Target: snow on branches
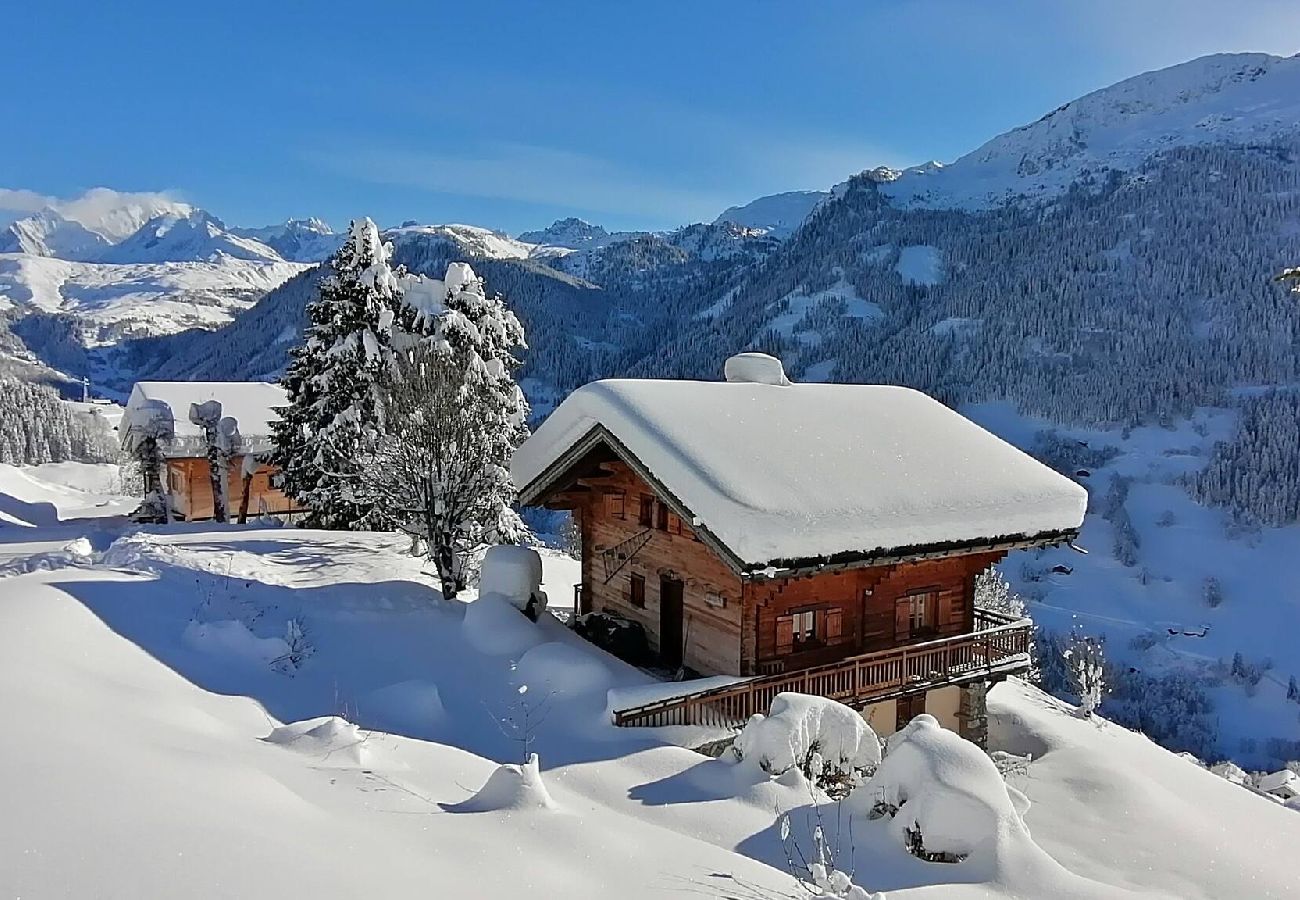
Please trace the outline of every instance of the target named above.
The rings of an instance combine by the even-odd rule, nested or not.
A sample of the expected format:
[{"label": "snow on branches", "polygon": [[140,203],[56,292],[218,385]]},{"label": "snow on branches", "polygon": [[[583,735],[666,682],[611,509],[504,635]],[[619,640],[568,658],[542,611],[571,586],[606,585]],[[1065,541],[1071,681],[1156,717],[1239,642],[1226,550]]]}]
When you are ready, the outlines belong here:
[{"label": "snow on branches", "polygon": [[319,527],[357,529],[383,527],[391,523],[383,507],[365,494],[361,473],[363,462],[374,453],[382,435],[383,392],[396,367],[393,343],[395,321],[402,310],[399,276],[390,265],[391,247],[382,241],[374,221],[365,218],[352,222],[347,239],[328,264],[330,274],[321,281],[318,296],[308,304],[304,344],[296,348],[282,381],[291,401],[274,428],[274,450],[269,460],[281,469],[284,490],[310,510],[307,524]]}]

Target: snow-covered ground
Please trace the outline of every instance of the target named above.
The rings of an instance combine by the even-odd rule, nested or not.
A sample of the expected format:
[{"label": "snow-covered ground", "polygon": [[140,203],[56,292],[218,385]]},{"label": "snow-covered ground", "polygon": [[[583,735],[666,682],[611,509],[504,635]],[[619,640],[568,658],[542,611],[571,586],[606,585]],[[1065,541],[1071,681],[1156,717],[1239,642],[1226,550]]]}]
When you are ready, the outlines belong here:
[{"label": "snow-covered ground", "polygon": [[[808,786],[796,777],[772,778],[751,766],[706,758],[668,742],[691,736],[612,727],[606,715],[607,692],[651,685],[650,677],[595,650],[554,621],[471,615],[481,601],[445,602],[432,577],[395,536],[196,524],[141,530],[111,515],[92,522],[72,491],[108,497],[112,472],[66,467],[4,471],[0,493],[55,510],[44,526],[0,525],[0,543],[12,562],[33,534],[91,549],[73,564],[0,578],[0,705],[16,734],[0,745],[0,894],[26,897],[462,895],[484,897],[800,896],[786,867],[778,813],[789,811],[798,838],[813,818]],[[967,766],[925,750],[946,792],[977,784],[1001,826],[965,864],[926,863],[907,855],[893,835],[899,823],[856,815],[850,851],[858,884],[898,896],[986,897],[1121,896],[1124,888],[1177,897],[1285,897],[1300,891],[1300,872],[1277,862],[1300,841],[1300,817],[1110,724],[1083,721],[1032,689],[1008,682],[993,693],[995,745],[1033,757],[1010,782],[1032,800],[1023,825],[987,780],[962,781]],[[562,607],[578,574],[573,560],[550,553],[544,558],[544,589]],[[895,762],[888,778],[896,786],[921,770]],[[542,791],[524,761],[525,751],[539,753]]]}]

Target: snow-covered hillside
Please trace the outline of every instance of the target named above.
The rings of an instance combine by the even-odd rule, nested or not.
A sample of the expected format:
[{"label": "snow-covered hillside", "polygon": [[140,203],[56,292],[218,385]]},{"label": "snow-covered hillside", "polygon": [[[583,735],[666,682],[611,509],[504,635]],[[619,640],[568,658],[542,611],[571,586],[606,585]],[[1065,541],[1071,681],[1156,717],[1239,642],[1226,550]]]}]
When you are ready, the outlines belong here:
[{"label": "snow-covered hillside", "polygon": [[306,267],[302,264],[262,259],[240,259],[224,256],[202,261],[118,264],[78,262],[28,254],[0,254],[0,310],[67,314],[81,324],[87,345],[116,342],[126,336],[167,334],[195,327],[210,328],[229,322],[235,314]]},{"label": "snow-covered hillside", "polygon": [[1083,177],[1100,181],[1109,170],[1133,171],[1153,154],[1176,147],[1216,144],[1249,144],[1300,131],[1300,55],[1285,58],[1256,53],[1214,55],[1130,78],[1067,103],[1035,122],[1009,131],[948,165],[919,167],[902,172],[883,192],[906,206],[984,208],[1012,198],[1046,199],[1058,194]]},{"label": "snow-covered hillside", "polygon": [[762,197],[740,206],[730,207],[716,218],[714,224],[731,223],[747,228],[761,231],[779,239],[786,239],[798,228],[817,205],[829,196],[829,191],[793,191]]},{"label": "snow-covered hillside", "polygon": [[[55,511],[38,525],[0,525],[0,704],[30,737],[0,743],[0,892],[21,897],[262,896],[428,896],[429,889],[495,900],[519,897],[799,896],[788,870],[780,816],[789,812],[789,834],[809,848],[819,804],[825,837],[859,886],[897,898],[1102,897],[1288,897],[1300,890],[1300,873],[1276,862],[1300,839],[1300,817],[1103,720],[1081,721],[1061,704],[1013,681],[996,687],[991,697],[993,747],[1019,755],[1002,761],[1012,793],[974,747],[940,734],[885,756],[894,784],[927,763],[937,775],[918,785],[951,835],[968,835],[981,850],[958,864],[924,862],[906,854],[892,819],[870,819],[860,799],[833,807],[794,772],[775,779],[752,764],[702,756],[678,745],[697,736],[685,731],[614,728],[607,718],[607,691],[651,685],[651,678],[584,643],[548,615],[536,626],[508,607],[444,601],[397,536],[203,524],[140,529],[64,498],[76,491],[111,502],[112,485],[86,471],[45,469],[19,480],[0,474],[0,495],[20,485],[26,505]],[[544,559],[544,587],[558,601],[578,575],[575,561],[550,553]],[[540,755],[540,773],[522,766],[522,705],[531,703],[528,751]],[[969,831],[991,814],[997,827]]]},{"label": "snow-covered hillside", "polygon": [[306,219],[291,219],[281,224],[250,228],[233,227],[229,229],[235,235],[253,239],[273,249],[284,259],[297,262],[319,262],[325,260],[337,250],[344,238],[322,220],[313,217]]}]

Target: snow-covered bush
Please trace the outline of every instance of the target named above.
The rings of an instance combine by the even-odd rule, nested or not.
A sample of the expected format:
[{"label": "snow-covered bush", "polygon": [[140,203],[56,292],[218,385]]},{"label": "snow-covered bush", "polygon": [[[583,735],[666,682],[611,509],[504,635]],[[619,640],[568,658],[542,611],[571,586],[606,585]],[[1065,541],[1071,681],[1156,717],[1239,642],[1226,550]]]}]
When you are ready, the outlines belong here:
[{"label": "snow-covered bush", "polygon": [[1073,692],[1078,699],[1080,715],[1090,717],[1100,705],[1103,697],[1107,691],[1106,664],[1102,640],[1079,632],[1073,632],[1061,654],[1065,660]]},{"label": "snow-covered bush", "polygon": [[737,757],[771,775],[780,775],[796,767],[814,784],[833,797],[842,796],[873,771],[881,759],[881,741],[857,712],[842,704],[825,698],[784,691],[774,698],[767,716],[755,714],[736,738],[733,748]]},{"label": "snow-covered bush", "polygon": [[976,576],[974,591],[975,606],[1017,618],[1025,616],[1025,602],[1013,589],[996,565],[992,565]]},{"label": "snow-covered bush", "polygon": [[975,854],[993,855],[1001,843],[1009,839],[1028,840],[1028,833],[1008,787],[995,764],[978,746],[941,727],[932,715],[921,714],[890,739],[889,750],[870,779],[855,790],[846,801],[851,811],[875,817],[890,816],[890,833],[915,856],[934,861],[958,861]]},{"label": "snow-covered bush", "polygon": [[1206,604],[1212,608],[1216,608],[1222,604],[1224,599],[1222,585],[1218,578],[1213,576],[1208,576],[1203,583],[1203,597]]}]

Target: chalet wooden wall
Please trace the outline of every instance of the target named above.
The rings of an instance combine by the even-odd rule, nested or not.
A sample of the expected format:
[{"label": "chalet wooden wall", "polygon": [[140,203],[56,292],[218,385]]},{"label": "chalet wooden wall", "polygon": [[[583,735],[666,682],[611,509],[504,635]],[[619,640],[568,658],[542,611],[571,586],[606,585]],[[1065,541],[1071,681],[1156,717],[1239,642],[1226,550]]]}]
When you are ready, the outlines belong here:
[{"label": "chalet wooden wall", "polygon": [[[174,509],[187,520],[210,519],[214,514],[214,500],[207,458],[176,458],[168,460],[168,487]],[[287,512],[294,508],[293,502],[271,484],[274,468],[262,464],[254,473],[249,486],[248,515],[256,516],[263,505],[271,512]],[[228,480],[228,516],[232,520],[236,517],[242,501],[244,488],[242,474],[243,456],[232,459]]]},{"label": "chalet wooden wall", "polygon": [[[780,579],[744,581],[654,496],[653,490],[621,461],[603,460],[586,466],[587,476],[574,475],[548,502],[571,509],[578,518],[583,547],[582,576],[584,611],[608,609],[643,625],[656,652],[661,638],[660,578],[677,578],[684,584],[684,663],[701,674],[763,674],[817,665],[847,656],[974,631],[974,576],[1006,554],[980,553]],[[913,633],[899,600],[917,592],[930,593],[933,612],[929,628]],[[817,639],[797,646],[778,634],[796,612],[812,612]],[[644,606],[632,604],[632,576],[644,577]],[[630,559],[608,561],[606,551],[621,548]],[[649,519],[643,515],[643,502],[649,502]]]},{"label": "chalet wooden wall", "polygon": [[[642,523],[642,496],[653,498],[653,491],[623,463],[607,463],[614,476],[600,479],[599,492],[590,493],[578,509],[583,543],[583,583],[587,610],[608,609],[644,625],[655,652],[660,651],[660,578],[666,576],[683,581],[683,608],[684,664],[703,674],[737,674],[740,670],[742,635],[742,591],[740,578],[705,545],[696,539],[691,527],[670,513],[651,508],[648,540],[608,582],[602,552],[648,531]],[[644,609],[631,605],[631,576],[639,575],[645,579]]]},{"label": "chalet wooden wall", "polygon": [[[749,674],[815,665],[852,655],[974,630],[973,601],[975,575],[1002,557],[1002,553],[982,553],[782,579],[746,583],[746,608],[752,610],[753,650],[747,644],[741,667]],[[819,641],[805,648],[784,649],[778,646],[778,620],[802,610],[816,614]],[[899,622],[899,600],[914,592],[935,592],[934,630],[913,635],[905,622]],[[839,629],[828,628],[831,619],[839,618]]]}]

